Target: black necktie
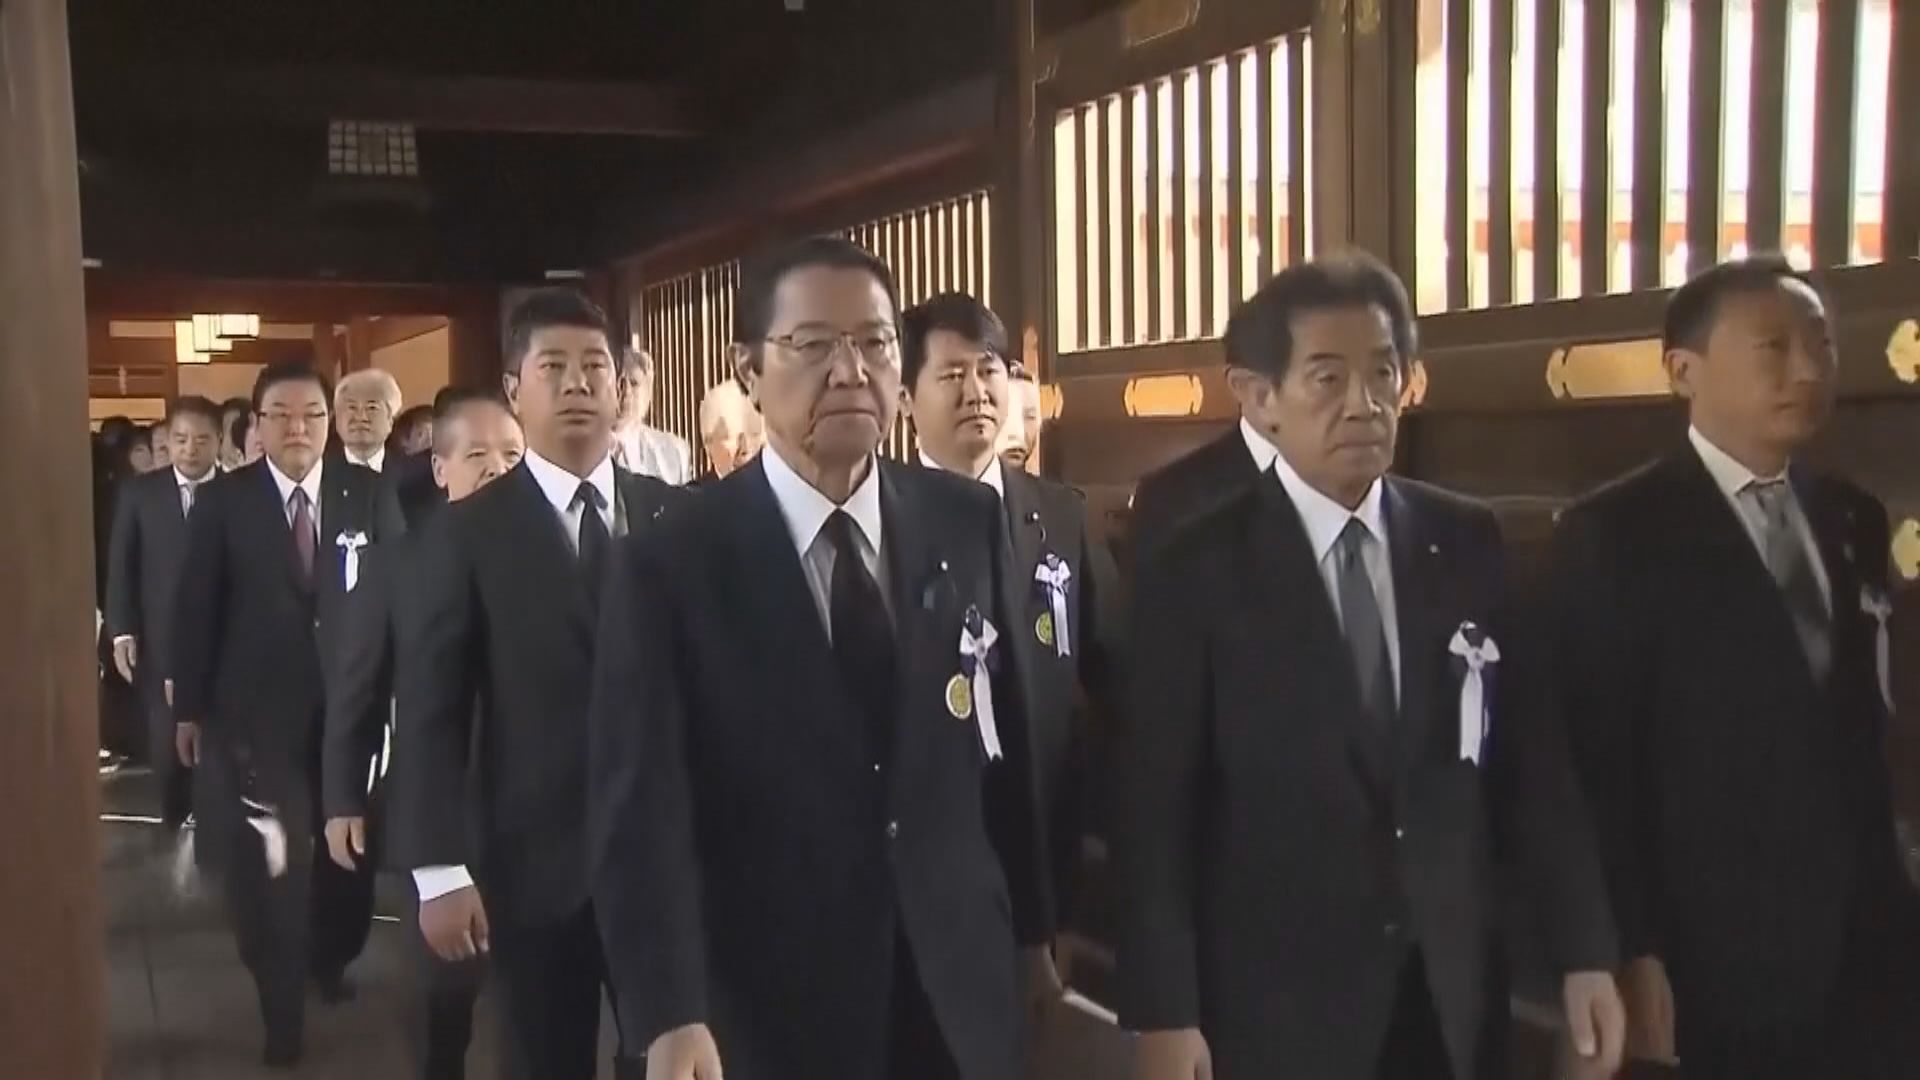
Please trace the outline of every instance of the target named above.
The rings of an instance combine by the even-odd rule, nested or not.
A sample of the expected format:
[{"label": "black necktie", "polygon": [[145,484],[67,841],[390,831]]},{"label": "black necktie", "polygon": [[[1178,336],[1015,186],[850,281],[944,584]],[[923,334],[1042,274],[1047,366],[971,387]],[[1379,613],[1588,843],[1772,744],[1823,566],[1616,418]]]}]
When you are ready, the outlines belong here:
[{"label": "black necktie", "polygon": [[575,503],[581,507],[581,518],[578,539],[578,553],[582,575],[588,586],[590,595],[597,605],[600,589],[603,582],[607,552],[610,545],[610,534],[603,516],[606,500],[598,488],[589,481],[582,481],[576,495]]},{"label": "black necktie", "polygon": [[890,752],[896,674],[892,627],[877,581],[867,569],[853,519],[843,511],[834,511],[822,529],[834,549],[829,608],[830,633],[834,655],[846,689],[862,711],[871,749],[881,759]]}]

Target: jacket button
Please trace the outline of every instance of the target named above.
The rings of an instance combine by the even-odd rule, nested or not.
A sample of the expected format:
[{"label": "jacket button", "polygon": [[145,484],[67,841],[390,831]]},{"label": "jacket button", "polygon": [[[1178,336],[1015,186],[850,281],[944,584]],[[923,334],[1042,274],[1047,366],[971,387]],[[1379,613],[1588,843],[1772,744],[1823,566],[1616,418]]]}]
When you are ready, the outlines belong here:
[{"label": "jacket button", "polygon": [[1405,840],[1407,829],[1403,826],[1399,826],[1395,828],[1394,833],[1396,840]]},{"label": "jacket button", "polygon": [[1384,936],[1390,939],[1396,938],[1400,935],[1401,929],[1400,924],[1396,922],[1387,922],[1383,927],[1383,932]]},{"label": "jacket button", "polygon": [[891,839],[897,838],[900,832],[898,821],[889,821],[886,827],[886,835]]}]

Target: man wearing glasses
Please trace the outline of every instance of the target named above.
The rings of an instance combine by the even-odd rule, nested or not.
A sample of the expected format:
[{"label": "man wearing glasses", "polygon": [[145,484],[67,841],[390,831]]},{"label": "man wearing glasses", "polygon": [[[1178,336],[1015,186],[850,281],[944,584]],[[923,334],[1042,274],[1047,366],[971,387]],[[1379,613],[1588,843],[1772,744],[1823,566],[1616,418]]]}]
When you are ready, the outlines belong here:
[{"label": "man wearing glasses", "polygon": [[202,765],[202,845],[210,865],[223,872],[240,954],[254,976],[266,1029],[266,1064],[292,1068],[302,1057],[305,983],[311,977],[329,1003],[353,996],[344,970],[365,943],[373,903],[371,873],[341,869],[327,858],[318,814],[326,671],[331,668],[342,608],[357,582],[358,561],[366,548],[403,532],[398,509],[370,469],[340,461],[322,461],[330,425],[328,380],[307,364],[282,362],[262,370],[251,402],[264,458],[206,483],[196,498],[175,605],[173,680],[179,751],[184,765]]},{"label": "man wearing glasses", "polygon": [[844,240],[817,238],[780,250],[747,274],[738,300],[735,365],[767,422],[764,451],[619,555],[605,605],[591,725],[589,825],[593,891],[624,1033],[648,1049],[649,1078],[674,1080],[788,1080],[991,1080],[1019,1075],[1022,960],[1035,989],[1051,924],[1034,804],[1022,650],[1013,647],[1017,606],[1005,517],[992,491],[966,478],[881,460],[875,453],[895,420],[901,381],[896,287],[884,263]]}]

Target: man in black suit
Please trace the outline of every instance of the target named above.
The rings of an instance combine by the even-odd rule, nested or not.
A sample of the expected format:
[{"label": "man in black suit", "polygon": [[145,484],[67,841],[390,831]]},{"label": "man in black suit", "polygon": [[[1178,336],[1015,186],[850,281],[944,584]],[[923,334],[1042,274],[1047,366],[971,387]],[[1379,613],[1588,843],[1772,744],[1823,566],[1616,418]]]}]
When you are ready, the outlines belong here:
[{"label": "man in black suit", "polygon": [[646,1045],[653,1080],[704,1080],[777,1078],[1002,1080],[1017,1074],[1022,1011],[1018,960],[1042,970],[1050,923],[1032,780],[1023,650],[1009,647],[1020,616],[1004,516],[991,492],[968,480],[875,458],[899,406],[897,292],[885,264],[844,240],[821,238],[787,247],[752,267],[738,297],[734,358],[766,420],[768,443],[757,458],[715,485],[622,558],[607,608],[595,692],[591,822],[594,889],[626,1033]]},{"label": "man in black suit", "polygon": [[110,543],[105,616],[116,666],[123,678],[139,689],[148,716],[150,762],[160,784],[163,822],[170,829],[183,823],[191,810],[192,772],[176,756],[173,711],[166,701],[165,684],[170,663],[175,588],[187,546],[187,518],[201,485],[215,477],[219,444],[219,408],[206,398],[190,396],[175,401],[166,420],[170,466],[124,481],[116,505]]},{"label": "man in black suit", "polygon": [[1233,428],[1195,450],[1138,480],[1131,503],[1128,545],[1133,566],[1143,562],[1149,552],[1172,535],[1183,522],[1238,495],[1270,471],[1276,452],[1276,433],[1264,427],[1254,400],[1262,381],[1260,360],[1251,353],[1265,343],[1246,341],[1243,332],[1236,335],[1231,319],[1222,344],[1227,358],[1229,386],[1241,406],[1241,418]]},{"label": "man in black suit", "polygon": [[265,458],[211,482],[198,492],[176,599],[173,674],[183,759],[212,766],[217,797],[204,802],[201,841],[219,847],[242,956],[255,976],[267,1031],[267,1062],[278,1067],[292,1066],[302,1055],[305,979],[312,976],[330,1001],[352,996],[343,972],[364,944],[371,913],[372,876],[334,867],[319,840],[320,766],[327,678],[337,651],[343,603],[358,583],[358,563],[368,545],[396,538],[403,530],[396,507],[381,496],[377,476],[359,466],[321,461],[329,424],[327,380],[308,365],[282,362],[262,370],[252,395]]},{"label": "man in black suit", "polygon": [[1118,854],[1123,910],[1119,962],[1122,1022],[1138,1031],[1141,1080],[1307,1076],[1332,1080],[1499,1077],[1506,995],[1495,933],[1495,857],[1519,857],[1541,896],[1577,1046],[1598,1076],[1617,1068],[1624,1021],[1610,974],[1615,955],[1597,861],[1563,752],[1551,729],[1509,707],[1510,688],[1529,662],[1525,642],[1505,632],[1500,530],[1486,506],[1390,475],[1402,381],[1414,349],[1414,322],[1401,284],[1379,263],[1359,255],[1298,265],[1276,276],[1232,316],[1252,414],[1277,440],[1273,470],[1235,496],[1182,524],[1141,570],[1135,612],[1133,712],[1124,736]]},{"label": "man in black suit", "polygon": [[1084,498],[1076,489],[1005,466],[997,451],[1001,430],[1018,404],[1011,387],[1005,327],[993,312],[970,295],[948,292],[906,311],[901,324],[902,386],[923,465],[975,479],[1000,495],[1009,521],[1014,559],[1010,572],[1024,599],[1011,633],[1028,655],[1034,690],[1032,723],[1057,916],[1067,926],[1085,836],[1099,828],[1092,791],[1095,758],[1087,716],[1112,717],[1119,676],[1114,569],[1104,546],[1089,535]]},{"label": "man in black suit", "polygon": [[[419,636],[420,617],[416,595],[408,586],[444,546],[437,519],[411,527],[407,536],[370,553],[350,603],[348,628],[329,689],[324,776],[327,844],[334,863],[352,870],[368,859],[370,802],[391,803],[391,793],[383,787],[376,801],[371,781],[379,764],[386,724],[384,703],[391,699],[396,636]],[[444,390],[437,396],[432,415],[435,444],[430,451],[432,477],[452,505],[516,467],[525,450],[519,425],[498,395],[476,390]],[[423,989],[409,1001],[425,1014],[408,1022],[419,1075],[425,1080],[455,1080],[462,1076],[472,1028],[472,1011],[484,968],[478,960],[444,962],[421,942]]]},{"label": "man in black suit", "polygon": [[422,932],[436,953],[450,962],[488,953],[505,998],[509,1052],[515,1074],[549,1080],[594,1076],[604,964],[587,881],[587,713],[599,606],[614,538],[647,530],[667,506],[687,497],[674,488],[616,467],[609,456],[617,389],[605,315],[579,293],[557,288],[532,294],[512,312],[507,337],[506,393],[524,428],[528,453],[512,472],[444,511],[443,543],[421,567],[418,631],[398,636],[394,835],[400,863],[415,869]]},{"label": "man in black suit", "polygon": [[1810,281],[1775,255],[1722,264],[1683,286],[1670,301],[1663,336],[1668,373],[1691,421],[1686,446],[1569,508],[1555,533],[1553,606],[1558,697],[1595,816],[1628,968],[1625,980],[1637,1051],[1678,1057],[1688,1078],[1912,1077],[1915,1047],[1893,1047],[1919,1030],[1915,898],[1899,867],[1884,742],[1889,716],[1877,654],[1888,592],[1888,521],[1880,502],[1849,482],[1814,472],[1797,459],[1831,412],[1838,359],[1824,302]]}]

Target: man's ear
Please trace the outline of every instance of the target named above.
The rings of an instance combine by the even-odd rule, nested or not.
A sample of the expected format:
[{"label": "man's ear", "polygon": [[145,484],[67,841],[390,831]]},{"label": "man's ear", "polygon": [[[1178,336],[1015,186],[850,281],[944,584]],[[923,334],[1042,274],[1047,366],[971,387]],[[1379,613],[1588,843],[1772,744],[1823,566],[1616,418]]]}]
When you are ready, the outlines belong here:
[{"label": "man's ear", "polygon": [[739,343],[734,343],[728,346],[734,378],[744,390],[749,400],[757,409],[759,405],[757,391],[763,360],[757,348]]},{"label": "man's ear", "polygon": [[1704,358],[1693,350],[1682,348],[1671,348],[1663,355],[1663,362],[1671,389],[1676,396],[1684,400],[1692,400],[1698,392],[1698,383]]},{"label": "man's ear", "polygon": [[1232,366],[1227,369],[1227,380],[1229,389],[1241,407],[1243,413],[1256,412],[1264,408],[1267,397],[1272,393],[1273,385],[1267,376],[1242,367]]},{"label": "man's ear", "polygon": [[520,377],[518,371],[508,371],[503,373],[501,377],[502,389],[510,411],[518,418],[519,412],[517,397],[520,384]]}]

